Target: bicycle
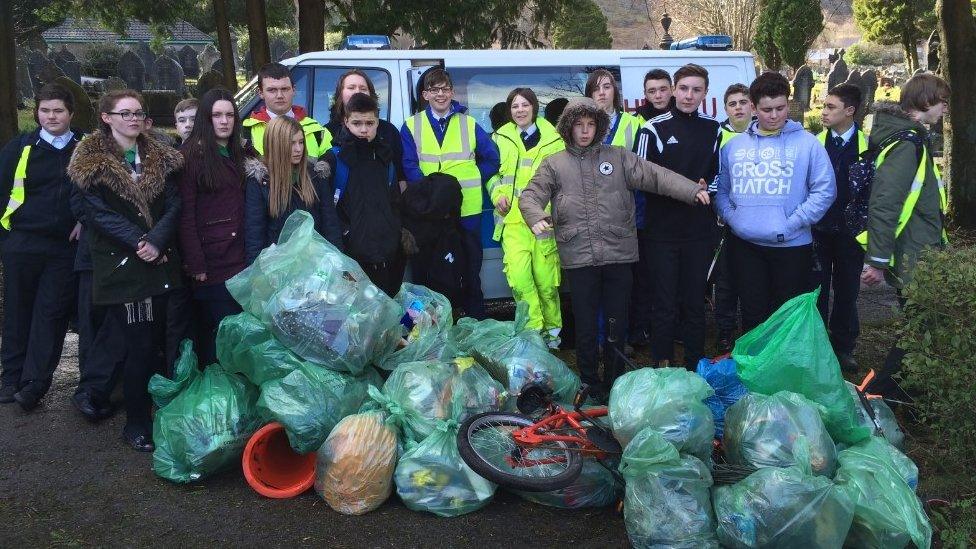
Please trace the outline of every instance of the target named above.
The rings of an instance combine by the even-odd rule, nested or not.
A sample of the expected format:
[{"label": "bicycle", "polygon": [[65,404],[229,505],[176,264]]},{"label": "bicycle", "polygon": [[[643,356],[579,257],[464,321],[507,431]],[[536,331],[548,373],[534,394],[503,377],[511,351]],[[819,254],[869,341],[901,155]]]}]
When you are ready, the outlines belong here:
[{"label": "bicycle", "polygon": [[[575,396],[572,412],[552,401],[552,392],[539,384],[530,384],[521,390],[515,407],[522,413],[490,412],[472,416],[462,423],[457,436],[459,453],[466,464],[480,476],[503,487],[532,492],[545,492],[561,489],[573,483],[581,474],[584,458],[594,458],[610,471],[619,481],[623,481],[615,469],[606,463],[608,458],[622,454],[621,446],[601,419],[608,416],[608,407],[594,407],[583,411],[582,404],[589,393],[585,384]],[[530,416],[543,409],[538,420]]]}]

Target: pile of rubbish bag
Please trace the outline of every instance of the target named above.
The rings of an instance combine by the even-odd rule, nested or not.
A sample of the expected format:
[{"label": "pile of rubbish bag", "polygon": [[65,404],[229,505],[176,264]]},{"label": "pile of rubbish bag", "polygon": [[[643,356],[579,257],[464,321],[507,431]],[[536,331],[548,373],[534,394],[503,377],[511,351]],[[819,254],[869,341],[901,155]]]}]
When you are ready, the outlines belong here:
[{"label": "pile of rubbish bag", "polygon": [[[731,358],[700,361],[695,374],[672,368],[634,370],[620,377],[611,389],[609,413],[614,435],[625,448],[619,469],[625,480],[624,519],[630,541],[636,547],[793,547],[834,548],[843,546],[877,548],[916,546],[924,549],[931,545],[932,530],[916,492],[919,470],[903,452],[904,436],[891,409],[879,398],[863,398],[852,385],[844,381],[816,305],[817,291],[791,299],[764,323],[739,339]],[[704,423],[711,429],[707,447],[698,433]]]},{"label": "pile of rubbish bag", "polygon": [[[253,434],[276,421],[279,447],[309,458],[308,482],[333,510],[354,516],[378,509],[394,492],[408,508],[447,517],[471,513],[490,503],[499,488],[470,469],[460,457],[456,436],[461,422],[479,413],[514,410],[519,393],[530,383],[548,388],[556,402],[573,402],[581,379],[547,347],[539,333],[526,329],[527,307],[519,302],[514,321],[455,319],[448,299],[426,288],[405,282],[393,300],[377,289],[356,264],[315,233],[310,215],[298,211],[287,219],[279,243],[264,250],[253,264],[226,284],[245,312],[223,319],[217,334],[217,363],[201,369],[188,341],[171,377],[153,376],[149,390],[159,409],[155,415],[153,468],[157,475],[177,483],[195,482],[249,459]],[[902,452],[904,436],[893,413],[880,399],[865,399],[843,380],[816,305],[816,292],[791,299],[761,325],[739,339],[730,358],[701,361],[695,373],[677,368],[641,368],[618,377],[610,392],[607,422],[624,452],[601,461],[585,456],[580,476],[560,491],[514,493],[537,504],[566,509],[615,505],[623,494],[624,520],[631,543],[637,547],[841,547],[929,547],[932,531],[917,495],[918,469]]]}]

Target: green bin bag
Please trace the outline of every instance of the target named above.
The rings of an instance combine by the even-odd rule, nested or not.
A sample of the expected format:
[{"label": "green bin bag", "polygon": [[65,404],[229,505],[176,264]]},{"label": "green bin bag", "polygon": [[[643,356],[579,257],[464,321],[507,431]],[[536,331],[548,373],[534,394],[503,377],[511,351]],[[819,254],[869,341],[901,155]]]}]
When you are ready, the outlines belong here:
[{"label": "green bin bag", "polygon": [[931,546],[932,529],[924,510],[912,487],[906,483],[896,457],[890,450],[897,451],[881,437],[873,437],[840,452],[838,458],[840,465],[834,482],[844,489],[855,505],[853,525],[847,538],[847,546],[868,549],[895,549],[905,547],[911,542],[921,549],[926,549]]},{"label": "green bin bag", "polygon": [[[547,492],[536,492],[514,491],[518,495],[529,501],[551,507],[565,509],[595,508],[613,505],[618,501],[620,492],[622,488],[609,470],[594,459],[588,458],[583,461],[583,465],[580,475],[569,485],[561,489]],[[529,471],[537,468],[523,468],[524,471]],[[553,467],[550,465],[543,465],[538,468]]]},{"label": "green bin bag", "polygon": [[175,366],[175,377],[171,380],[157,374],[149,382],[149,392],[157,403],[162,405],[155,414],[153,425],[155,448],[153,455],[153,470],[161,477],[177,483],[190,483],[239,464],[243,450],[250,436],[263,425],[256,408],[257,389],[240,376],[226,372],[219,364],[210,365],[202,372],[197,369],[197,359],[190,342],[186,339],[181,346],[182,353]]},{"label": "green bin bag", "polygon": [[739,548],[776,548],[835,549],[842,546],[852,523],[854,512],[854,504],[845,491],[825,477],[806,474],[797,467],[783,468],[770,467],[759,470],[734,485],[717,487],[713,491],[713,501],[718,528],[717,532],[719,541],[724,547]]},{"label": "green bin bag", "polygon": [[703,378],[682,368],[643,368],[627,373],[617,379],[611,389],[609,401],[609,414],[614,435],[622,445],[627,445],[639,431],[646,427],[653,427],[682,452],[694,455],[705,462],[710,462],[714,432],[714,416],[703,400],[713,395],[714,391]]},{"label": "green bin bag", "polygon": [[799,466],[802,470],[832,478],[836,468],[836,450],[821,418],[821,407],[800,395],[786,391],[782,391],[770,396],[753,393],[744,396],[727,410],[723,445],[730,463],[758,468]]},{"label": "green bin bag", "polygon": [[793,391],[825,407],[827,414],[825,421],[828,431],[835,442],[853,444],[869,436],[871,432],[858,424],[854,405],[847,392],[844,379],[817,306],[819,289],[794,297],[785,303],[762,324],[745,334],[737,340],[732,354],[741,380],[750,391],[768,395],[781,391]]},{"label": "green bin bag", "polygon": [[269,381],[282,378],[299,368],[305,361],[299,358],[276,339],[258,318],[246,312],[223,318],[220,323],[216,337],[217,359],[227,371],[242,374],[252,383],[259,386]]},{"label": "green bin bag", "polygon": [[848,381],[846,385],[853,401],[857,415],[858,423],[875,435],[884,436],[896,449],[905,450],[905,435],[901,428],[893,411],[882,398],[869,398],[868,402],[871,407],[877,421],[877,425],[872,420],[856,391],[856,387]]},{"label": "green bin bag", "polygon": [[712,484],[711,474],[703,462],[692,456],[680,456],[672,444],[653,428],[645,428],[638,433],[625,449],[621,461],[620,469],[625,481],[624,521],[631,544],[638,549],[657,547],[684,548],[718,548],[715,534],[715,522],[710,499],[709,488]]}]

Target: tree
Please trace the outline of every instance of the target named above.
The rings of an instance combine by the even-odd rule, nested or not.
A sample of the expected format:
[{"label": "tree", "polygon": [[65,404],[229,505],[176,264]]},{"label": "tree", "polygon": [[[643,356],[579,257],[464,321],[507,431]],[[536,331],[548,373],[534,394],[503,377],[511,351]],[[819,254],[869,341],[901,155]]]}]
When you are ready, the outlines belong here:
[{"label": "tree", "polygon": [[607,27],[607,19],[598,6],[591,0],[578,0],[565,4],[553,25],[552,37],[554,46],[561,49],[608,49],[612,47],[612,38]]},{"label": "tree", "polygon": [[224,69],[223,74],[224,86],[232,92],[237,90],[236,68],[231,39],[226,0],[212,0],[212,5],[214,17],[215,29],[217,35],[220,54]]},{"label": "tree", "polygon": [[0,7],[0,52],[9,52],[10,55],[0,54],[0,143],[5,143],[18,134],[16,76],[16,61],[13,22],[13,12],[11,2],[4,1]]},{"label": "tree", "polygon": [[265,65],[271,62],[270,48],[268,39],[267,22],[264,0],[247,0],[246,6],[247,16],[247,24],[250,37],[249,43],[252,62],[252,66],[255,72]]},{"label": "tree", "polygon": [[907,68],[910,74],[919,67],[917,51],[917,43],[930,34],[936,23],[934,7],[935,0],[854,0],[853,7],[854,21],[864,33],[864,38],[872,42],[884,45],[897,44],[904,49]]},{"label": "tree", "polygon": [[753,0],[687,0],[669,5],[668,9],[672,17],[685,23],[696,34],[722,34],[730,36],[733,42],[733,49],[740,51],[751,51],[760,13],[761,2]]},{"label": "tree", "polygon": [[946,179],[949,183],[950,201],[950,218],[955,226],[970,230],[976,229],[976,155],[971,154],[976,148],[976,111],[971,106],[971,98],[976,96],[976,21],[969,0],[940,0],[937,7],[939,33],[942,39],[940,55],[941,71],[950,84],[951,90],[949,114],[944,125]]},{"label": "tree", "polygon": [[325,42],[324,38],[326,13],[324,0],[295,0],[297,24],[299,33],[298,48],[299,53],[318,51],[325,49]]},{"label": "tree", "polygon": [[[265,0],[267,23],[269,27],[291,27],[296,26],[296,11],[295,0]],[[210,34],[218,32],[217,25],[211,9],[212,0],[192,0],[195,6],[183,14],[182,18],[203,32]],[[247,25],[246,6],[246,0],[225,0],[228,22],[231,28]]]},{"label": "tree", "polygon": [[813,42],[823,29],[824,25],[823,14],[819,0],[766,0],[763,4],[761,13],[757,23],[753,46],[769,68],[777,69],[784,63],[795,69],[805,64],[806,54]]}]

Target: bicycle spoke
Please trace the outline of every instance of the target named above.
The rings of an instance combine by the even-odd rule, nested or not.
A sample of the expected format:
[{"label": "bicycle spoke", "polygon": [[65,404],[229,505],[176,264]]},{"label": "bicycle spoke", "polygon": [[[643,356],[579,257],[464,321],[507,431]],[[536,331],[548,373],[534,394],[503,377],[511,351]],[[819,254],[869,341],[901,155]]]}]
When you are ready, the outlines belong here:
[{"label": "bicycle spoke", "polygon": [[513,439],[512,434],[518,427],[502,424],[486,423],[470,435],[471,444],[486,461],[499,471],[518,476],[535,477],[549,477],[561,472],[567,468],[566,454],[569,449],[566,445],[538,446],[525,447],[520,445]]}]

